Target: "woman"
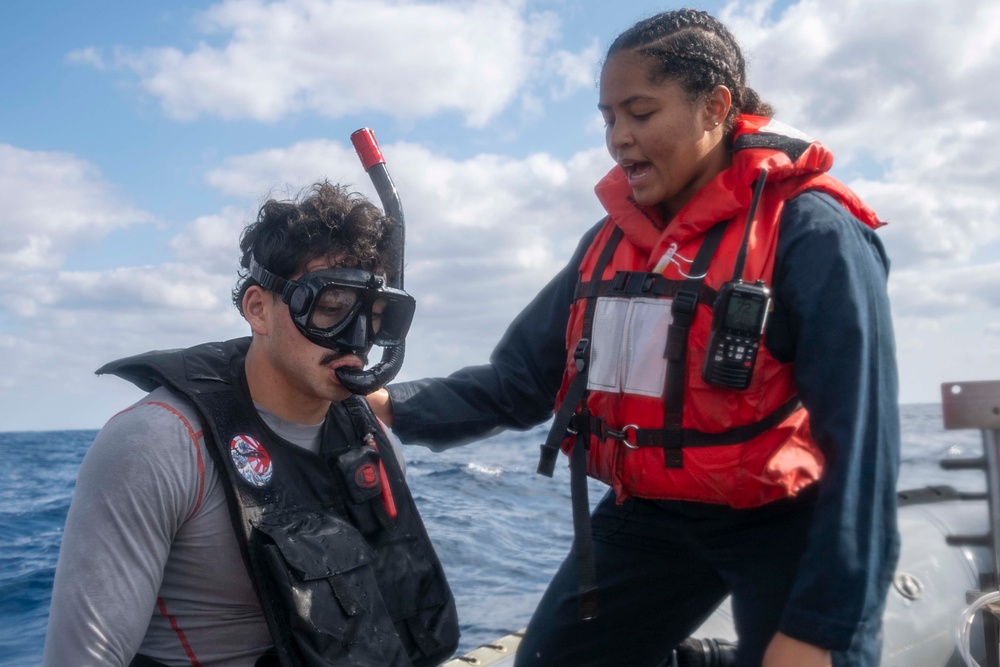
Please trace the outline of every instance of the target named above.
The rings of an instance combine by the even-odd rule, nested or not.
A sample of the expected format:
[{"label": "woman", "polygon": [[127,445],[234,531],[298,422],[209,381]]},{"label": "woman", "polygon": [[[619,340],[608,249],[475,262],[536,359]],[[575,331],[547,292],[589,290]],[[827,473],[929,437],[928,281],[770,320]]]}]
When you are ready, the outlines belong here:
[{"label": "woman", "polygon": [[741,666],[877,665],[882,608],[899,550],[894,501],[900,436],[894,346],[886,288],[888,261],[873,229],[881,224],[873,212],[843,185],[826,174],[833,157],[823,146],[772,120],[772,110],[746,85],[744,60],[729,30],[707,13],[680,9],[639,22],[614,40],[602,69],[599,108],[607,124],[607,146],[617,165],[595,188],[609,216],[585,236],[572,260],[513,323],[486,366],[467,368],[447,378],[395,385],[371,400],[403,440],[450,446],[501,428],[525,428],[547,419],[553,400],[557,410],[551,445],[571,452],[587,473],[612,487],[589,521],[578,525],[576,546],[543,595],[518,653],[517,665],[657,665],[731,593]]}]

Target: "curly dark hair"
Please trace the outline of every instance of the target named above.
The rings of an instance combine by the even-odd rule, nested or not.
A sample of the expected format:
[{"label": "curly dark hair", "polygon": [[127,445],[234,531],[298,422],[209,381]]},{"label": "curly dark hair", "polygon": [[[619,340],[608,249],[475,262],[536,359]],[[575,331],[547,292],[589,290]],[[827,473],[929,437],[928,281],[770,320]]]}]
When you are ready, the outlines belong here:
[{"label": "curly dark hair", "polygon": [[313,259],[326,257],[340,265],[358,268],[386,275],[390,282],[394,280],[402,247],[395,222],[361,194],[349,191],[345,186],[321,180],[301,193],[296,199],[288,201],[268,200],[260,207],[257,218],[244,229],[241,239],[240,277],[232,292],[233,303],[243,315],[242,302],[246,289],[259,283],[248,274],[251,255],[262,266],[278,276],[289,278],[301,272]]},{"label": "curly dark hair", "polygon": [[706,12],[692,9],[681,9],[662,13],[640,21],[619,35],[608,49],[607,58],[620,51],[632,51],[651,59],[650,74],[654,81],[676,80],[694,100],[708,94],[719,85],[727,86],[732,96],[732,105],[725,123],[727,132],[732,129],[736,116],[742,113],[773,117],[774,109],[746,84],[746,63],[736,39],[722,23]]}]

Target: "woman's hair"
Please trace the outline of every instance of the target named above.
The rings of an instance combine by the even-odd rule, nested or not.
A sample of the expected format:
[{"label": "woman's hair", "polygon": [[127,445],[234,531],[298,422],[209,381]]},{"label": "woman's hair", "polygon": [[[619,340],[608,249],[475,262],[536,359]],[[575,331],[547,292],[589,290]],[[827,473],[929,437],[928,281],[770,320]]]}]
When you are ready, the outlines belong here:
[{"label": "woman's hair", "polygon": [[257,218],[244,229],[241,239],[241,276],[232,292],[233,302],[242,314],[243,296],[248,288],[259,283],[248,275],[251,255],[263,267],[280,277],[289,278],[302,271],[308,263],[319,257],[325,257],[337,265],[357,268],[383,274],[392,282],[402,250],[395,223],[362,195],[350,192],[346,187],[323,181],[315,184],[301,194],[297,200],[287,201],[268,200],[260,207]]},{"label": "woman's hair", "polygon": [[710,93],[718,85],[724,85],[731,92],[732,104],[726,120],[726,131],[730,130],[736,116],[742,113],[771,117],[775,111],[770,105],[762,101],[757,93],[746,85],[746,63],[735,38],[723,24],[707,12],[689,9],[682,9],[663,13],[638,22],[618,36],[608,49],[607,58],[618,52],[631,51],[651,59],[650,73],[654,81],[675,80],[695,100]]}]

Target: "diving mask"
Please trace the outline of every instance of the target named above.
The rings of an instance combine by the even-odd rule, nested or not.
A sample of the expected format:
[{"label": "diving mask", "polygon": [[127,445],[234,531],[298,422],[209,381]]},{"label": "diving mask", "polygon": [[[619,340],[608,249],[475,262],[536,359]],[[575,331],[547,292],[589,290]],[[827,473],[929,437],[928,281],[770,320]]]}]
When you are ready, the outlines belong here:
[{"label": "diving mask", "polygon": [[341,267],[325,269],[304,274],[296,280],[285,279],[269,271],[251,257],[250,274],[263,288],[280,294],[282,301],[287,304],[294,324],[307,339],[318,345],[346,353],[366,354],[373,344],[385,347],[401,345],[408,331],[415,309],[415,300],[403,290],[387,287],[384,278],[365,270]]}]

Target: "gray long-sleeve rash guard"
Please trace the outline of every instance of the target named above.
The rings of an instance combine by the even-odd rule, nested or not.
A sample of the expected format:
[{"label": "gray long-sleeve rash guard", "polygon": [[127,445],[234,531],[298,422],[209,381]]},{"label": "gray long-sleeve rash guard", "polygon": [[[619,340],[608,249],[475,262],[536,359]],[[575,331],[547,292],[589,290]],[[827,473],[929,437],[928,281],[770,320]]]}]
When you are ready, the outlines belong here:
[{"label": "gray long-sleeve rash guard", "polygon": [[[138,652],[172,667],[250,667],[273,642],[239,550],[220,477],[207,450],[198,416],[190,404],[162,387],[107,422],[91,446],[80,468],[65,528],[57,568],[43,662],[44,667],[126,667]],[[317,451],[321,425],[303,425],[285,421],[258,406],[262,418],[275,433],[292,443]],[[394,436],[389,438],[402,467],[402,455]]]},{"label": "gray long-sleeve rash guard", "polygon": [[237,545],[221,481],[205,446],[199,420],[193,408],[162,387],[108,422],[94,441],[81,465],[64,532],[57,569],[43,663],[44,667],[125,667],[138,652],[171,666],[210,665],[248,667],[273,643]]}]

